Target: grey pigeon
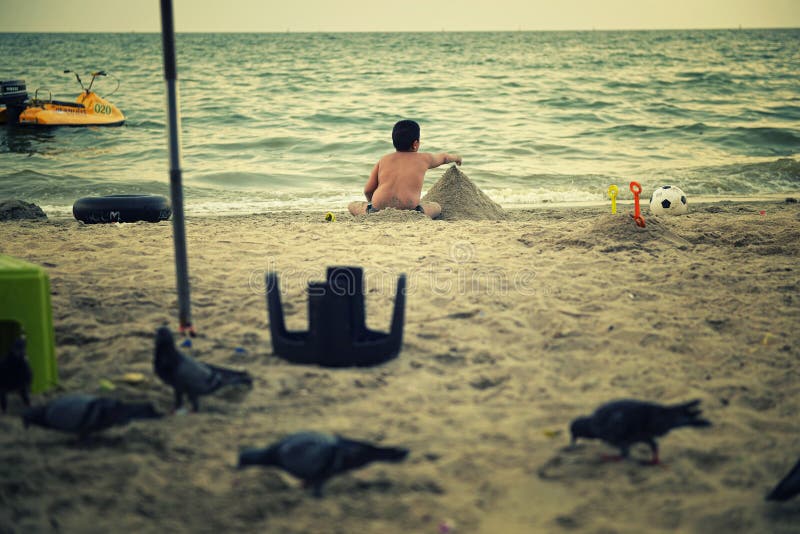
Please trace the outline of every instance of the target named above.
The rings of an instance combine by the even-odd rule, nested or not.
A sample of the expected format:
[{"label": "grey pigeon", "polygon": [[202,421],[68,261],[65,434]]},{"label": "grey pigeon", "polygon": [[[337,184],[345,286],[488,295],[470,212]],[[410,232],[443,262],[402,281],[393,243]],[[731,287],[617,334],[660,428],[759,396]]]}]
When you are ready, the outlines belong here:
[{"label": "grey pigeon", "polygon": [[176,347],[172,332],[166,327],[162,327],[157,330],[154,359],[154,369],[159,378],[174,389],[175,409],[179,409],[183,402],[183,394],[187,395],[194,411],[199,411],[199,397],[213,393],[224,386],[233,385],[243,385],[252,386],[252,379],[248,372],[227,369],[198,361],[180,352]]},{"label": "grey pigeon", "polygon": [[107,429],[113,426],[123,426],[135,419],[148,419],[161,417],[151,403],[127,403],[115,399],[83,394],[71,394],[54,399],[44,405],[27,409],[22,416],[25,427],[32,425],[40,426],[45,428],[78,434],[82,439],[90,434]]},{"label": "grey pigeon", "polygon": [[665,435],[673,429],[685,426],[706,427],[712,425],[708,420],[700,418],[701,412],[699,406],[700,400],[669,406],[637,400],[618,400],[602,405],[590,416],[577,418],[570,425],[573,446],[578,438],[599,439],[620,449],[621,458],[628,458],[631,445],[640,442],[646,443],[652,450],[651,464],[659,464],[658,446],[655,438]]},{"label": "grey pigeon", "polygon": [[408,456],[408,449],[397,447],[381,447],[366,442],[353,440],[339,436],[313,432],[298,432],[290,435],[264,449],[252,448],[244,449],[240,452],[238,467],[242,468],[251,465],[276,466],[301,479],[306,487],[311,487],[316,497],[322,497],[322,486],[331,477],[363,466],[375,461],[399,462]]},{"label": "grey pigeon", "polygon": [[800,494],[800,460],[799,460],[792,469],[776,486],[766,497],[766,500],[775,501],[785,501],[799,494]]},{"label": "grey pigeon", "polygon": [[26,343],[25,338],[21,337],[15,340],[12,345],[7,356],[0,361],[0,406],[5,414],[7,407],[7,402],[6,393],[18,392],[26,406],[30,406],[29,392],[32,380],[32,372],[26,357]]}]

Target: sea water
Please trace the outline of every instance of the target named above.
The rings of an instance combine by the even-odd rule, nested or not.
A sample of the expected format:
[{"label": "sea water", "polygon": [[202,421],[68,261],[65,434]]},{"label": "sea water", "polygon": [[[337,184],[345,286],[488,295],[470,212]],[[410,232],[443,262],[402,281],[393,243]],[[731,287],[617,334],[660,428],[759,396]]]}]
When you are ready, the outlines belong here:
[{"label": "sea water", "polygon": [[[616,183],[625,194],[629,180],[638,180],[647,191],[664,184],[678,185],[692,197],[740,198],[800,191],[800,29],[773,30],[524,32],[179,34],[176,39],[182,133],[182,161],[187,213],[245,213],[285,209],[343,209],[348,201],[358,199],[371,169],[380,156],[391,151],[391,127],[398,119],[413,118],[421,124],[421,150],[460,153],[465,174],[505,208],[553,202],[601,202],[609,184]],[[128,116],[122,127],[48,128],[0,127],[0,195],[35,202],[53,212],[68,213],[75,198],[91,195],[168,192],[168,163],[161,41],[159,34],[25,34],[0,34],[0,79],[25,79],[30,94],[72,101],[81,89],[65,68],[85,73],[103,69],[114,77],[98,79],[94,87]],[[429,188],[446,168],[428,171],[425,188]]]}]

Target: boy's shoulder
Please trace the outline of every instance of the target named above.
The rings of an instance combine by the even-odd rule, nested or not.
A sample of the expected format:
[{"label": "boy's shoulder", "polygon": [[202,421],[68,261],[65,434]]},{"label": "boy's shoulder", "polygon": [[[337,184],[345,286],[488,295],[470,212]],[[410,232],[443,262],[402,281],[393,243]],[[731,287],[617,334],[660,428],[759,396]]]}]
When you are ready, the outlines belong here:
[{"label": "boy's shoulder", "polygon": [[386,154],[381,157],[381,160],[389,159],[404,158],[429,159],[435,155],[433,153],[425,152],[401,151],[395,151]]}]

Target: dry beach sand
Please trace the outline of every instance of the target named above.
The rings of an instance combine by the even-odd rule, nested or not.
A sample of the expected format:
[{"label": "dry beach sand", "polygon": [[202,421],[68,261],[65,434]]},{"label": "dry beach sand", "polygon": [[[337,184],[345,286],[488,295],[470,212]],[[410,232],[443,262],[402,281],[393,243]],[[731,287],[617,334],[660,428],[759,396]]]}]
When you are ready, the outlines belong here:
[{"label": "dry beach sand", "polygon": [[[634,227],[625,204],[614,217],[603,206],[507,210],[499,220],[430,221],[419,213],[388,211],[354,219],[339,211],[336,222],[324,222],[324,213],[283,213],[228,217],[189,217],[187,228],[194,319],[199,333],[191,350],[201,360],[248,370],[256,379],[251,393],[203,398],[200,413],[140,422],[106,432],[84,445],[65,435],[21,426],[19,398],[10,397],[9,415],[0,417],[0,532],[279,532],[283,533],[774,532],[798,532],[800,498],[780,505],[764,502],[763,496],[800,456],[800,266],[800,209],[796,203],[773,201],[691,205],[688,216],[647,218],[647,228]],[[152,373],[153,333],[164,322],[174,327],[177,311],[170,223],[84,225],[70,219],[0,222],[1,251],[47,267],[50,275],[62,391],[103,393],[128,400],[148,399],[168,411],[173,395]],[[336,370],[287,364],[272,353],[266,315],[264,273],[279,271],[289,328],[305,328],[307,280],[321,280],[328,265],[359,265],[365,267],[368,322],[372,328],[388,329],[397,274],[407,273],[409,285],[403,350],[397,359],[377,368]],[[663,466],[646,467],[634,462],[603,462],[600,455],[614,451],[595,441],[568,450],[568,422],[605,401],[625,396],[669,403],[699,398],[713,428],[679,429],[660,440]],[[323,430],[412,449],[404,464],[377,464],[330,481],[324,499],[315,499],[292,479],[272,469],[234,470],[239,446],[261,446],[301,428]],[[128,384],[119,379],[128,372],[144,373],[144,383]],[[101,380],[112,380],[117,389],[101,391]],[[634,457],[647,458],[648,449],[635,448]],[[61,392],[34,396],[39,403]]]}]

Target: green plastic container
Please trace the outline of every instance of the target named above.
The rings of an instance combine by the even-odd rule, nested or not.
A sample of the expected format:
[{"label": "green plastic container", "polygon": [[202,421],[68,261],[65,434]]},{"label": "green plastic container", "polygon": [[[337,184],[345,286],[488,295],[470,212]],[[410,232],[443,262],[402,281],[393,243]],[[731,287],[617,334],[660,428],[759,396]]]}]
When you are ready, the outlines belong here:
[{"label": "green plastic container", "polygon": [[43,268],[11,256],[0,255],[0,359],[6,356],[14,340],[21,335],[26,336],[28,357],[33,373],[32,393],[39,393],[55,386],[58,380],[51,306],[49,276]]}]

